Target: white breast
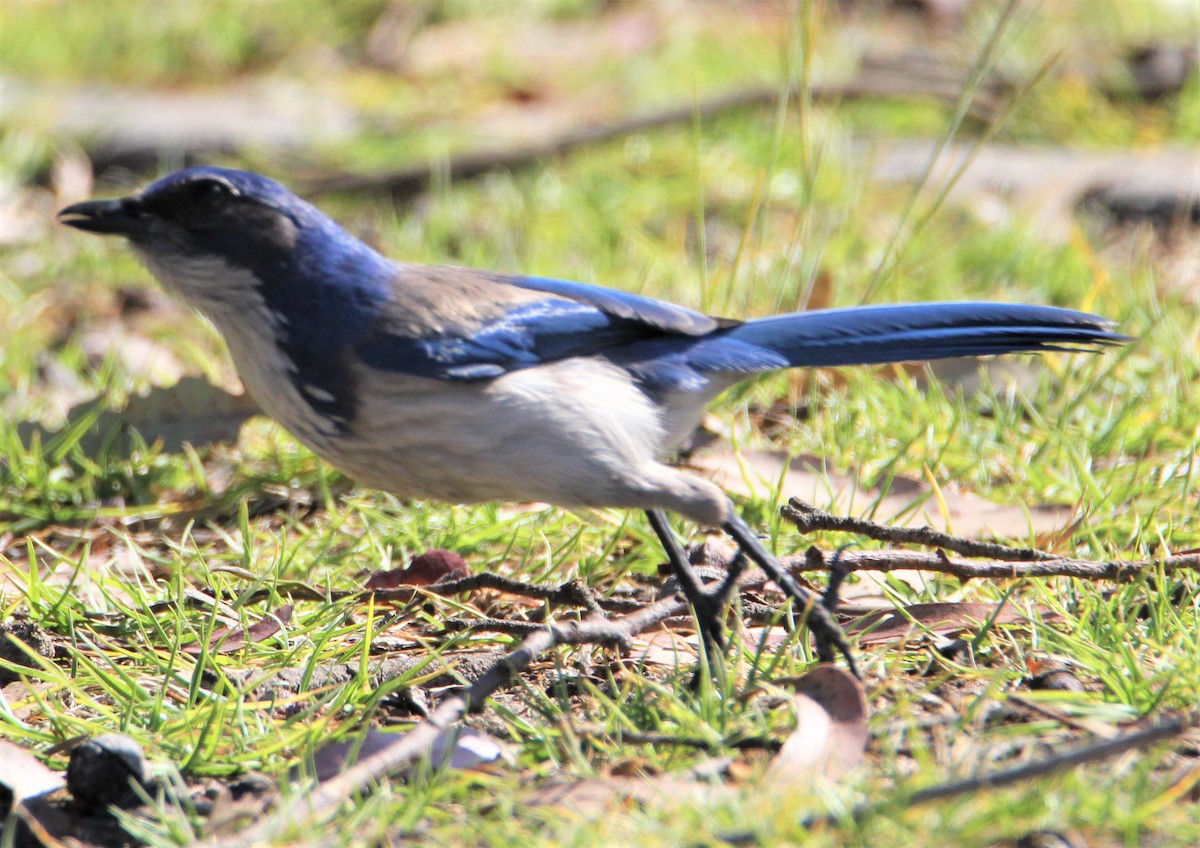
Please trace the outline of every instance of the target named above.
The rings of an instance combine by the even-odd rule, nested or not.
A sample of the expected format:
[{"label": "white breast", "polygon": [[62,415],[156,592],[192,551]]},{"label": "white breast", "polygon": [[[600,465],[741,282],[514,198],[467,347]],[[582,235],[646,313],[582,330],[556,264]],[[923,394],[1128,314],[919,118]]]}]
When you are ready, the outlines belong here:
[{"label": "white breast", "polygon": [[574,359],[514,372],[490,381],[460,383],[376,373],[360,375],[360,404],[350,433],[334,447],[329,460],[365,483],[405,495],[459,502],[502,500],[535,500],[571,505],[617,505],[643,465],[652,463],[664,437],[656,409],[620,370],[601,359]]},{"label": "white breast", "polygon": [[334,422],[317,414],[298,388],[293,364],[280,350],[275,341],[286,329],[284,316],[269,309],[258,290],[258,281],[249,271],[231,266],[216,257],[198,258],[175,254],[166,260],[144,252],[139,255],[164,286],[207,317],[224,337],[238,373],[251,397],[271,416],[317,453],[324,454],[337,430]]}]

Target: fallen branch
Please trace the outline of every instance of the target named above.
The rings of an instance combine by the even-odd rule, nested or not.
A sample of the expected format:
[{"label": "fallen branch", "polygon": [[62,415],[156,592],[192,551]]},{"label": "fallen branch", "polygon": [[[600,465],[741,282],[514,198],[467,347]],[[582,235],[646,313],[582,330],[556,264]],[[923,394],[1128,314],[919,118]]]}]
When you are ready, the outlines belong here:
[{"label": "fallen branch", "polygon": [[949,550],[971,557],[987,557],[999,560],[1022,561],[1042,561],[1059,559],[1055,555],[1029,548],[1014,548],[999,544],[982,542],[944,533],[927,526],[916,528],[900,527],[847,516],[838,516],[821,510],[796,498],[791,498],[788,504],[781,508],[781,514],[795,525],[800,532],[805,534],[825,530],[853,533],[881,541],[900,544],[908,543]]},{"label": "fallen branch", "polygon": [[[883,550],[879,551],[842,551],[840,564],[850,571],[869,571],[920,570],[947,574],[963,579],[1012,579],[1062,576],[1091,580],[1126,581],[1161,568],[1165,572],[1184,570],[1200,571],[1200,554],[1185,554],[1153,559],[1129,561],[1101,561],[1067,558],[1025,562],[1006,560],[974,560],[947,557],[944,553],[903,550]],[[781,558],[785,569],[798,573],[828,570],[826,557],[833,555],[814,546],[803,554]]]},{"label": "fallen branch", "polygon": [[317,786],[313,792],[282,801],[269,817],[231,837],[207,844],[225,848],[242,848],[261,843],[292,830],[305,831],[320,817],[335,810],[355,794],[429,756],[436,739],[469,712],[480,709],[489,697],[512,680],[513,676],[528,668],[539,656],[559,645],[602,644],[627,645],[632,637],[683,611],[687,602],[680,593],[618,618],[604,618],[596,614],[582,621],[550,625],[526,636],[518,648],[498,661],[474,682],[464,694],[447,697],[427,718],[416,725],[401,741],[359,761],[337,776]]},{"label": "fallen branch", "polygon": [[[454,155],[442,162],[424,163],[400,169],[363,173],[345,173],[312,178],[302,183],[301,193],[309,197],[341,192],[383,191],[400,200],[424,193],[438,176],[460,181],[494,172],[523,168],[588,145],[593,145],[651,130],[676,125],[687,125],[699,118],[707,118],[735,110],[773,106],[784,96],[799,97],[802,91],[783,92],[778,86],[761,86],[728,93],[694,104],[672,107],[634,117],[563,132],[529,144],[507,149],[474,150]],[[836,101],[859,98],[927,97],[953,105],[958,103],[964,82],[944,69],[934,74],[924,67],[918,70],[895,63],[890,67],[865,67],[854,79],[842,84],[813,85],[807,94],[815,101]],[[984,123],[990,123],[1002,112],[1002,85],[997,84],[976,93],[969,106],[971,114]]]},{"label": "fallen branch", "polygon": [[441,622],[441,633],[446,634],[452,633],[482,631],[495,632],[519,636],[526,636],[545,628],[545,624],[536,622],[494,618],[467,619],[455,618]]},{"label": "fallen branch", "polygon": [[626,728],[608,729],[601,725],[572,725],[572,733],[583,740],[589,737],[614,737],[627,744],[662,745],[684,747],[707,751],[721,749],[728,749],[776,752],[784,745],[783,741],[766,737],[747,737],[717,740],[694,737],[680,737],[665,733],[643,732]]},{"label": "fallen branch", "polygon": [[[894,544],[915,544],[939,549],[933,552],[901,550],[863,551],[838,550],[838,564],[848,572],[865,571],[921,570],[949,574],[962,579],[1010,579],[1061,576],[1092,580],[1125,581],[1153,569],[1169,572],[1179,570],[1200,570],[1200,554],[1186,554],[1134,561],[1099,561],[1064,557],[1031,548],[1016,548],[946,534],[930,527],[912,528],[889,525],[858,518],[833,515],[793,497],[780,511],[783,516],[793,522],[801,533],[832,531],[851,533]],[[783,558],[782,565],[792,572],[828,571],[831,554],[813,546],[802,555]],[[961,559],[948,557],[946,549],[970,557],[986,559]]]},{"label": "fallen branch", "polygon": [[[1048,775],[1089,763],[1110,759],[1129,751],[1144,749],[1158,742],[1181,735],[1200,725],[1200,710],[1151,723],[1144,727],[1120,736],[1056,754],[1046,759],[999,771],[985,773],[929,787],[915,792],[903,799],[861,804],[849,811],[848,818],[856,822],[897,809],[908,809],[923,804],[990,789],[996,789]],[[835,825],[845,820],[847,814],[830,813],[806,820],[804,826]]]},{"label": "fallen branch", "polygon": [[[224,593],[209,589],[205,591],[189,590],[182,601],[187,605],[207,609],[219,603],[237,602],[239,606],[273,601],[283,594],[295,601],[337,602],[349,599],[372,600],[377,603],[411,603],[431,594],[446,596],[483,589],[489,589],[548,602],[553,605],[581,607],[595,614],[604,610],[624,612],[641,606],[637,601],[622,598],[606,599],[597,597],[582,581],[576,580],[554,586],[546,586],[529,583],[489,572],[483,572],[463,578],[422,585],[404,585],[392,588],[340,590],[336,591],[317,588],[299,581],[282,581],[250,592]],[[263,582],[263,576],[239,567],[223,566],[213,571],[255,582]],[[172,612],[180,602],[174,600],[156,602],[148,606],[148,611],[155,614]],[[93,621],[123,621],[123,613],[92,611],[86,616]]]},{"label": "fallen branch", "polygon": [[[582,607],[593,613],[601,613],[600,603],[595,594],[581,580],[573,580],[555,587],[540,586],[489,572],[481,572],[458,580],[437,582],[424,587],[427,591],[441,595],[451,595],[485,588],[545,601],[556,605]],[[375,598],[380,599],[380,592],[376,589]]]}]

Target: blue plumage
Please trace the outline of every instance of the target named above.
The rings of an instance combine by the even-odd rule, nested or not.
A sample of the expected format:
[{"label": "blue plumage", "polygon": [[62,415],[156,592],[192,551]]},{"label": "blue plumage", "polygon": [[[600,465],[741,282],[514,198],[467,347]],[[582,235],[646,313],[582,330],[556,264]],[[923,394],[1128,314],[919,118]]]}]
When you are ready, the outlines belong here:
[{"label": "blue plumage", "polygon": [[630,320],[666,331],[692,335],[701,335],[717,328],[719,322],[708,316],[676,305],[630,293],[589,284],[542,277],[523,276],[519,277],[505,276],[504,282],[524,288],[562,296],[578,302],[590,304],[613,318]]},{"label": "blue plumage", "polygon": [[1055,350],[1085,350],[1129,340],[1109,330],[1111,323],[1088,314],[1054,307],[980,302],[907,304],[824,310],[754,320],[729,331],[726,337],[778,351],[786,357],[788,366],[833,366]]},{"label": "blue plumage", "polygon": [[617,345],[642,331],[636,322],[615,318],[589,304],[557,299],[547,299],[516,305],[491,320],[481,320],[438,333],[420,334],[376,329],[364,338],[352,341],[352,346],[367,365],[399,373],[448,380],[471,380],[493,378],[510,371],[582,354],[586,355],[606,346]]},{"label": "blue plumage", "polygon": [[[1052,307],[983,303],[936,303],[827,310],[770,317],[742,323],[728,322],[702,333],[689,333],[616,315],[588,303],[551,299],[516,306],[488,321],[480,321],[453,332],[413,338],[400,334],[375,335],[354,346],[369,365],[411,375],[453,380],[488,379],[512,371],[575,356],[599,355],[626,368],[651,392],[670,390],[705,393],[711,374],[748,374],[790,367],[833,366],[1055,350],[1079,350],[1123,340],[1090,315]],[[577,284],[562,281],[561,292]]]},{"label": "blue plumage", "polygon": [[[183,209],[200,223],[192,228],[197,250],[226,256],[233,264],[251,269],[269,313],[279,316],[279,346],[301,381],[316,389],[329,414],[344,418],[353,414],[353,399],[346,396],[354,361],[393,373],[449,381],[476,381],[577,356],[600,356],[626,369],[650,395],[671,391],[704,393],[729,381],[710,381],[714,374],[748,374],[785,367],[849,365],[1013,352],[1087,348],[1123,340],[1095,316],[1049,307],[983,303],[940,303],[870,307],[792,314],[741,322],[716,319],[682,307],[638,295],[575,281],[393,263],[354,238],[320,211],[261,175],[213,167],[196,167],[169,176],[149,186],[140,198],[149,211]],[[213,185],[227,187],[230,198],[253,200],[253,205],[227,204]],[[242,213],[222,227],[222,210]],[[258,238],[245,239],[246,229],[256,229]]]}]

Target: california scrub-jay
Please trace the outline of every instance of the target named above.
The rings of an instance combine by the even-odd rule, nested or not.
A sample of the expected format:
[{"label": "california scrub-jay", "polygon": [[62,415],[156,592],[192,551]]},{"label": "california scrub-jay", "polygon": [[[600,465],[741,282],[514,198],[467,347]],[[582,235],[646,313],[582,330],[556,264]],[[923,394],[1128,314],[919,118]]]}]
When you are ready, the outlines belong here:
[{"label": "california scrub-jay", "polygon": [[[88,232],[124,236],[158,280],[210,319],[222,334],[247,391],[263,409],[321,457],[366,484],[407,497],[457,502],[540,501],[571,507],[615,507],[645,509],[696,612],[708,645],[721,644],[723,610],[747,555],[804,607],[822,659],[831,659],[835,648],[854,666],[847,643],[829,612],[780,568],[717,485],[661,461],[696,427],[707,403],[735,383],[762,372],[798,366],[834,366],[1050,350],[1093,350],[1126,340],[1102,317],[1052,307],[968,302],[858,307],[790,314],[746,321],[716,318],[646,297],[578,282],[391,261],[353,237],[330,218],[274,181],[257,174],[215,167],[192,167],[167,176],[128,198],[77,203],[59,212],[60,222]],[[728,532],[742,552],[717,591],[703,589],[666,521],[665,509]]]}]

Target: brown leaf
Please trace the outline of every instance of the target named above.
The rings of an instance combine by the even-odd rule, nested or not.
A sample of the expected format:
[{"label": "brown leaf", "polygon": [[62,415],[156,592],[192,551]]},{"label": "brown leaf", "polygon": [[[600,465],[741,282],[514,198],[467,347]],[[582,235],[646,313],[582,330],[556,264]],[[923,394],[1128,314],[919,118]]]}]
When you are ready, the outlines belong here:
[{"label": "brown leaf", "polygon": [[[497,740],[475,729],[462,727],[451,727],[439,734],[431,749],[428,761],[435,768],[447,767],[458,770],[474,770],[499,762],[515,765],[515,756]],[[362,740],[339,741],[320,746],[313,754],[309,764],[311,774],[320,782],[324,782],[342,773],[347,767],[378,753],[405,739],[406,733],[389,733],[371,727]]]},{"label": "brown leaf", "polygon": [[1190,766],[1183,769],[1172,782],[1171,786],[1163,793],[1164,797],[1176,799],[1181,802],[1193,804],[1200,803],[1200,766]]},{"label": "brown leaf", "polygon": [[629,659],[635,662],[672,668],[691,665],[697,661],[700,648],[700,635],[685,636],[670,630],[662,629],[635,637],[631,641]]},{"label": "brown leaf", "polygon": [[94,368],[99,370],[107,360],[112,359],[119,363],[120,373],[127,374],[132,379],[143,379],[157,386],[175,385],[185,377],[185,366],[172,348],[160,342],[155,341],[132,329],[128,323],[114,321],[84,332],[77,337],[77,343]]},{"label": "brown leaf", "polygon": [[42,682],[32,682],[28,680],[15,680],[0,687],[0,699],[13,719],[23,722],[36,714],[40,714],[41,710],[38,704],[39,696],[44,697],[43,693],[50,688],[50,684]]},{"label": "brown leaf", "polygon": [[[213,653],[226,654],[242,649],[248,644],[264,641],[280,631],[290,620],[294,609],[294,605],[285,605],[277,609],[274,614],[268,614],[248,628],[222,628],[213,633],[209,641],[209,651]],[[192,655],[198,655],[203,652],[199,644],[191,644],[184,647],[184,651]]]},{"label": "brown leaf", "polygon": [[796,634],[785,627],[776,625],[768,627],[754,626],[746,628],[744,639],[745,643],[768,652],[777,650],[783,645],[790,641],[794,642],[797,638]]},{"label": "brown leaf", "polygon": [[[858,641],[864,645],[878,644],[906,639],[915,631],[926,631],[938,636],[950,636],[968,629],[976,628],[989,621],[995,624],[1009,624],[1027,621],[1027,614],[1008,605],[998,612],[995,603],[965,602],[953,603],[941,602],[911,604],[895,612],[872,613],[850,623],[846,628],[847,632],[859,634]],[[1051,612],[1047,610],[1042,612],[1045,618],[1051,618]]]},{"label": "brown leaf", "polygon": [[820,665],[789,684],[798,692],[794,699],[796,727],[772,762],[767,774],[767,780],[793,782],[819,776],[835,780],[863,761],[868,735],[866,698],[860,682],[846,672],[834,666]]},{"label": "brown leaf", "polygon": [[528,808],[545,807],[552,807],[570,810],[576,813],[594,814],[610,808],[620,797],[618,788],[613,782],[597,778],[563,779],[559,778],[540,784],[523,798],[523,805]]},{"label": "brown leaf", "polygon": [[432,549],[414,557],[407,568],[383,571],[372,574],[363,585],[366,590],[383,590],[399,588],[405,586],[425,586],[445,581],[462,579],[470,576],[471,572],[465,560],[458,553],[446,550]]},{"label": "brown leaf", "polygon": [[9,246],[37,242],[46,238],[48,223],[53,217],[54,198],[46,190],[11,185],[6,182],[0,186],[0,246]]}]

